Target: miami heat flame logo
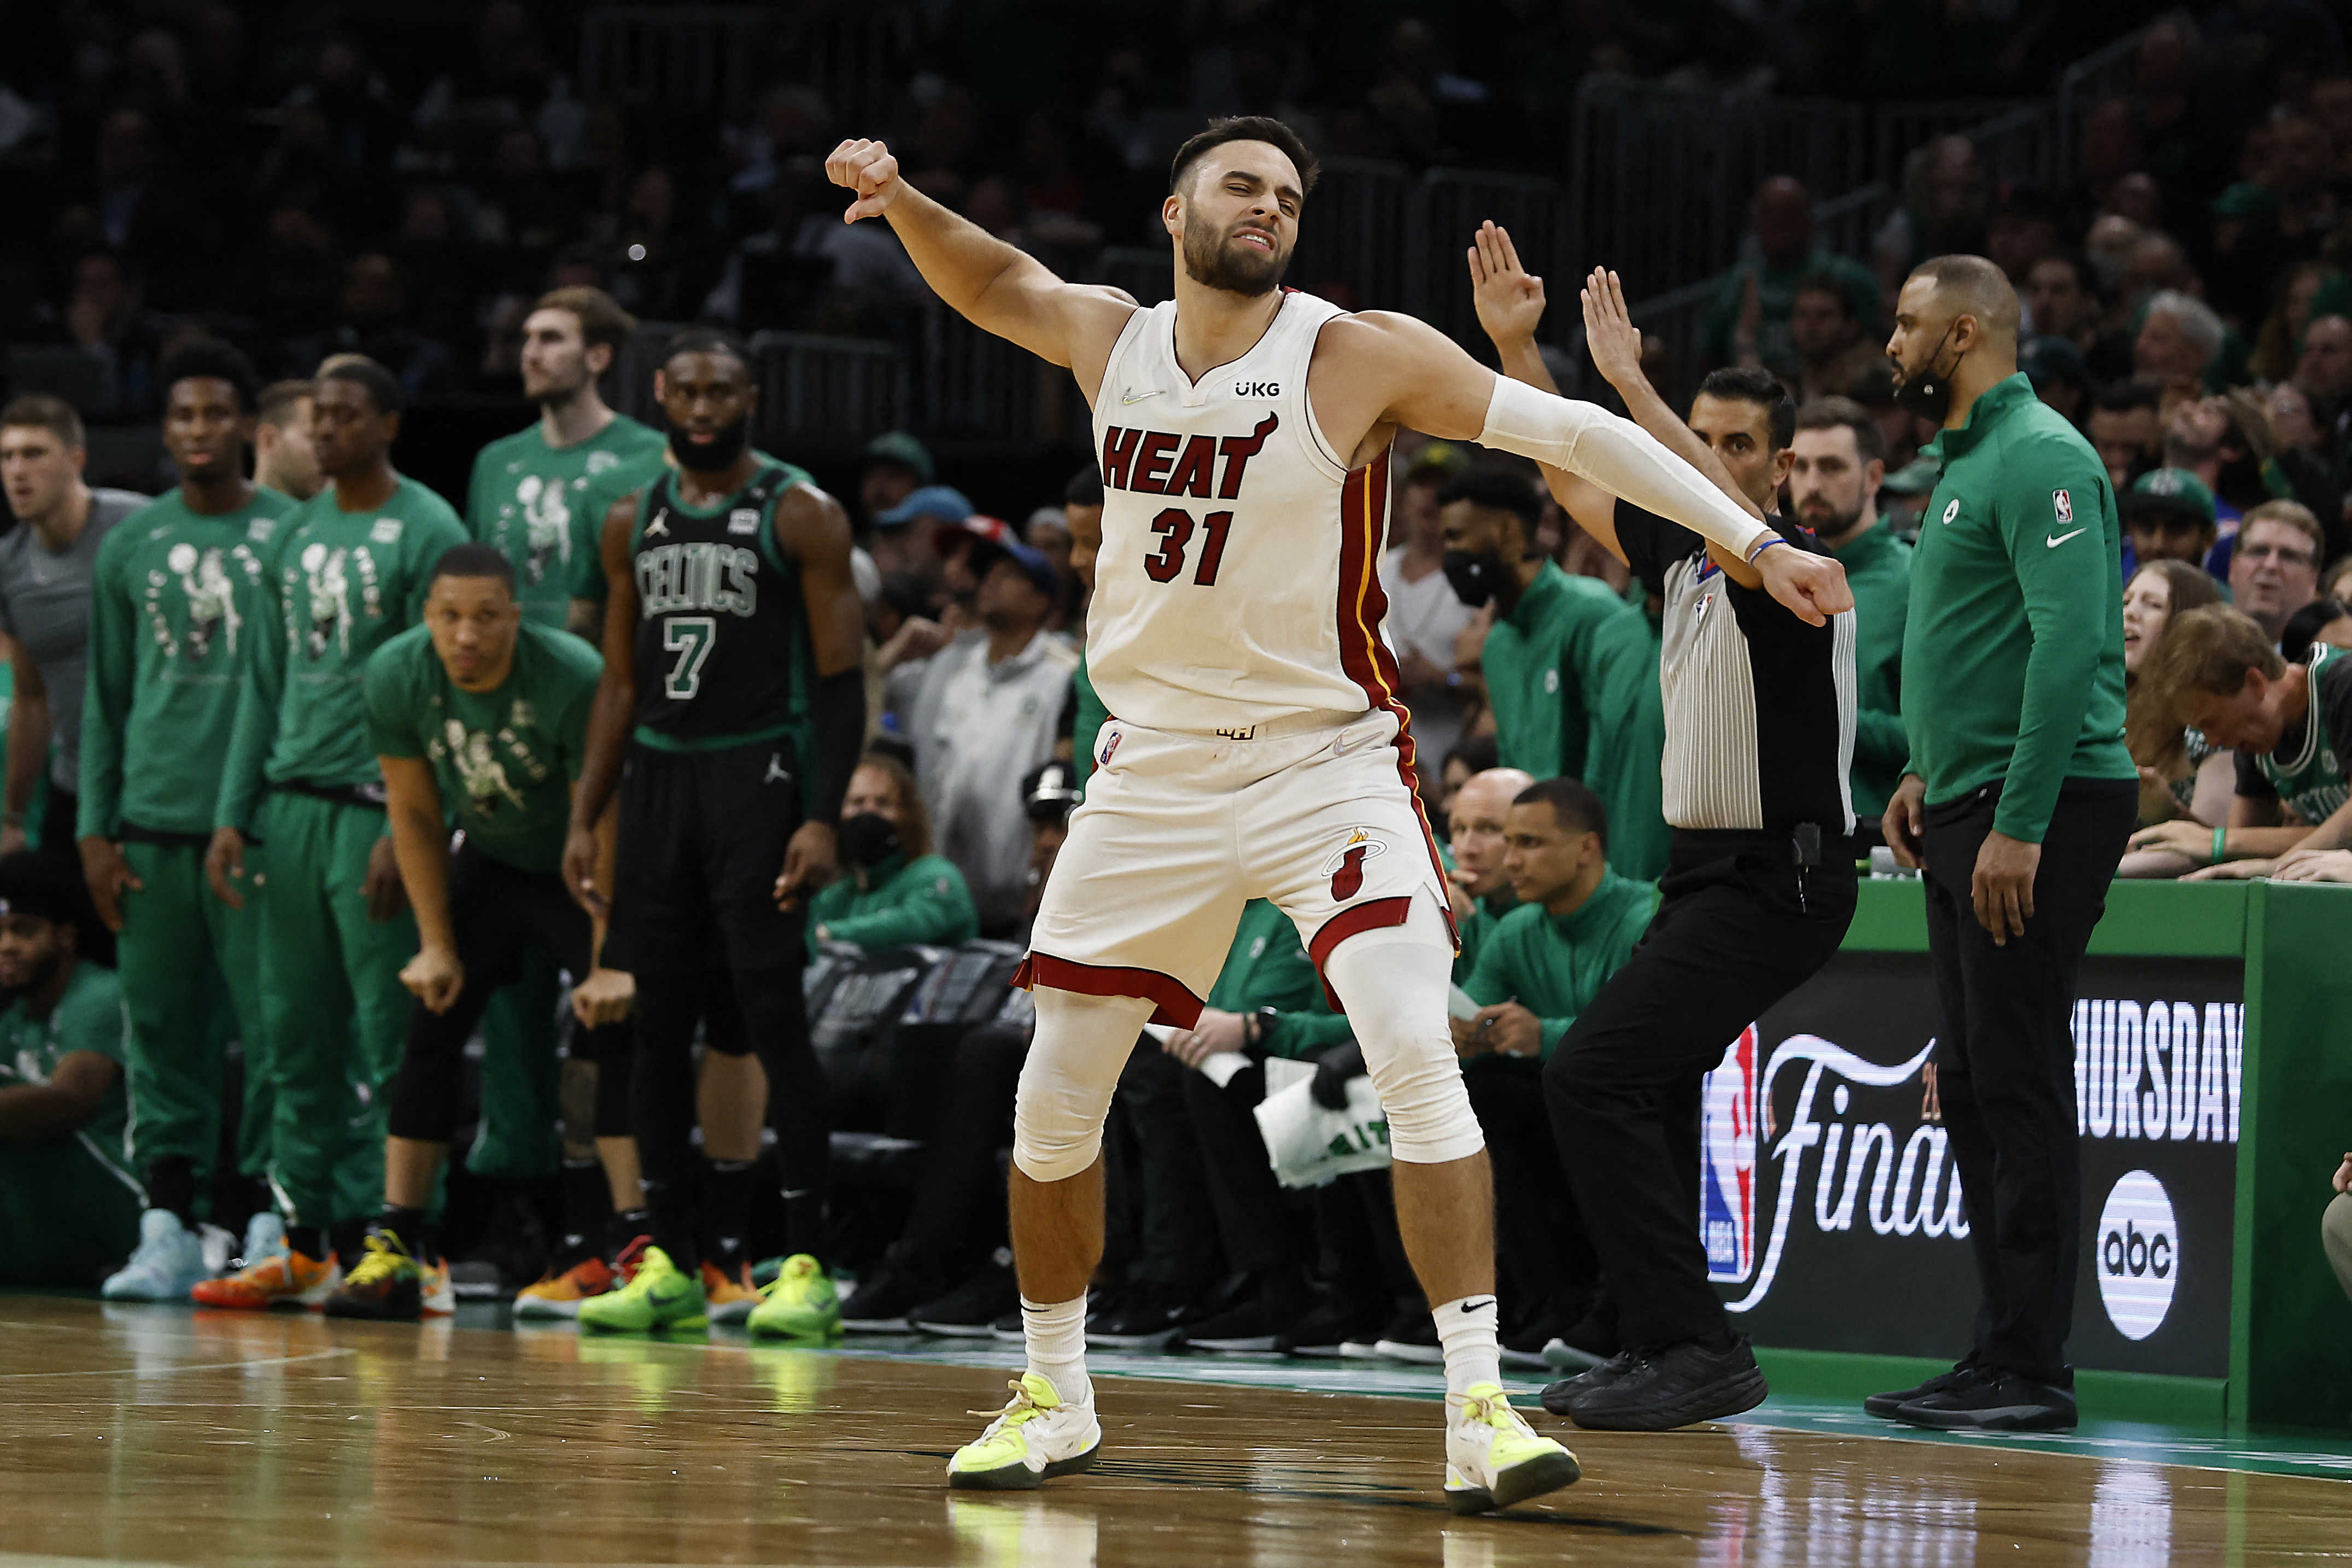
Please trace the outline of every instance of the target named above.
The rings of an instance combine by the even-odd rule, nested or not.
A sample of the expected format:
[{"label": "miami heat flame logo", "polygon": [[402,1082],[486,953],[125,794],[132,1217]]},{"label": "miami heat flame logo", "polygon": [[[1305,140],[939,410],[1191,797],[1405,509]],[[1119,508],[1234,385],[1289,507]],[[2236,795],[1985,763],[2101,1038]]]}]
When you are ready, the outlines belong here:
[{"label": "miami heat flame logo", "polygon": [[1355,897],[1361,889],[1363,883],[1363,867],[1367,859],[1386,853],[1388,846],[1367,828],[1351,828],[1342,845],[1323,861],[1318,872],[1331,879],[1331,897],[1335,902],[1344,902]]}]

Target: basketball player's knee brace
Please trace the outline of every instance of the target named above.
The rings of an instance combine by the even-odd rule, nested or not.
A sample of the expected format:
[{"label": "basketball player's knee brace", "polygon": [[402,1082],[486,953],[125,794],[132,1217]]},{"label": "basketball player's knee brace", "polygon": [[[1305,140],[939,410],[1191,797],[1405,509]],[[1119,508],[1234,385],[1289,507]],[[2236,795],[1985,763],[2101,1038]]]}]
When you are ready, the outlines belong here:
[{"label": "basketball player's knee brace", "polygon": [[1447,1009],[1452,943],[1429,895],[1421,895],[1404,925],[1356,934],[1339,944],[1326,961],[1325,973],[1343,1004],[1386,1117],[1392,1156],[1409,1163],[1438,1163],[1468,1157],[1484,1148],[1483,1133],[1471,1104],[1451,1038]]},{"label": "basketball player's knee brace", "polygon": [[1103,1125],[1120,1071],[1155,1006],[1150,1001],[1120,996],[1097,997],[1040,987],[1035,994],[1036,1028],[1018,1081],[1014,1114],[1013,1164],[1034,1182],[1052,1183],[1084,1173],[1100,1155]]}]

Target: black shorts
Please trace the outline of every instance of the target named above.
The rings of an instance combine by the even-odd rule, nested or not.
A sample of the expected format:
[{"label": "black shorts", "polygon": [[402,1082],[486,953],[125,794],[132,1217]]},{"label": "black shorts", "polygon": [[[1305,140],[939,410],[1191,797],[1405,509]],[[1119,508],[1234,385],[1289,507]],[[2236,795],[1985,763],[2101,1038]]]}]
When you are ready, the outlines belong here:
[{"label": "black shorts", "polygon": [[792,837],[803,824],[800,786],[789,742],[780,740],[714,752],[670,752],[640,745],[631,747],[620,789],[619,837],[613,933],[608,939],[615,966],[702,973],[721,963],[738,974],[782,968],[796,975],[805,961],[803,910],[779,910],[772,894]]}]

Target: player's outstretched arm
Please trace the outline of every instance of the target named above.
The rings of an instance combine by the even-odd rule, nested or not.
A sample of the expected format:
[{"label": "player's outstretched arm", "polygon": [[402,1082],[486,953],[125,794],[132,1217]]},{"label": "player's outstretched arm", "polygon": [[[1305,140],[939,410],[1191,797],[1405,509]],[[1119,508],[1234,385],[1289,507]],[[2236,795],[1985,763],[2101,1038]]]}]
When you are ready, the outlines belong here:
[{"label": "player's outstretched arm", "polygon": [[948,304],[978,326],[1075,373],[1091,399],[1110,351],[1137,302],[1118,289],[1067,283],[1027,254],[988,233],[916,190],[900,176],[898,162],[882,142],[852,138],[840,143],[825,161],[828,178],[857,194],[844,221],[886,216],[929,286]]}]

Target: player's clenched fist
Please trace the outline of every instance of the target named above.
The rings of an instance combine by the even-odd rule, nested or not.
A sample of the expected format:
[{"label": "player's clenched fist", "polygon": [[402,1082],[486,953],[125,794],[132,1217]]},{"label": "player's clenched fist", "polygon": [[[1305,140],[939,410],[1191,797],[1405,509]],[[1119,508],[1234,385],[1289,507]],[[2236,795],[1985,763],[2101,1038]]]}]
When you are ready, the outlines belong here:
[{"label": "player's clenched fist", "polygon": [[845,213],[845,224],[881,215],[898,193],[898,163],[881,141],[848,139],[840,143],[826,159],[826,174],[835,184],[856,192],[858,198]]}]

